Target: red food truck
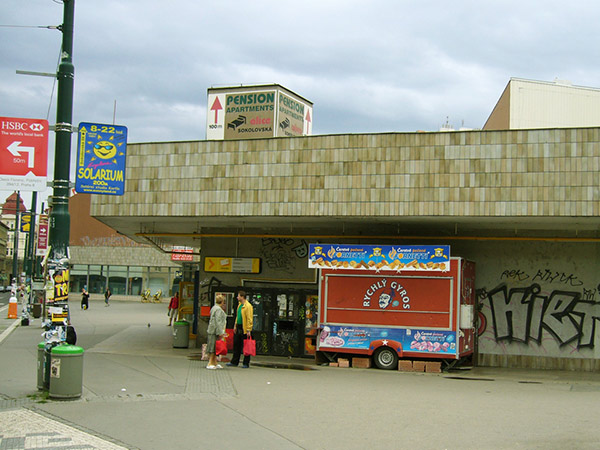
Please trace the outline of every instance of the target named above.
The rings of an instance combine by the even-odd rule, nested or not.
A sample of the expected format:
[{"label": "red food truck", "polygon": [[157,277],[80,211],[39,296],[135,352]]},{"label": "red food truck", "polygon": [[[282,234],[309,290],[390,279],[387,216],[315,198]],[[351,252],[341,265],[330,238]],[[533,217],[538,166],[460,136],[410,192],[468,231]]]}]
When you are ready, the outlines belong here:
[{"label": "red food truck", "polygon": [[475,291],[475,264],[462,258],[450,257],[450,246],[391,246],[310,244],[309,267],[319,268],[319,334],[317,340],[317,353],[331,361],[344,354],[372,356],[374,364],[380,369],[395,369],[399,359],[437,360],[451,365],[473,353],[475,342],[474,317]]}]

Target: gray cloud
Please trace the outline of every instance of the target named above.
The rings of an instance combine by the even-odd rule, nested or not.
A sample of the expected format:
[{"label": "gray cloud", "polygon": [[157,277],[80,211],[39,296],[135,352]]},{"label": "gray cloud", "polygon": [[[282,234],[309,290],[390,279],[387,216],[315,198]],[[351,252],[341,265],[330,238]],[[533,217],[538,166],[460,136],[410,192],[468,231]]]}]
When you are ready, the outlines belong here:
[{"label": "gray cloud", "polygon": [[[419,2],[403,0],[278,2],[262,0],[243,2],[237,0],[213,2],[140,0],[76,1],[74,50],[75,78],[74,121],[112,123],[116,100],[116,122],[129,128],[129,142],[205,139],[206,91],[209,86],[260,83],[279,83],[314,102],[314,134],[428,130],[437,130],[448,119],[453,126],[482,127],[511,76],[552,81],[556,76],[579,85],[598,86],[599,60],[597,20],[600,4],[586,2],[542,1],[496,1]],[[55,72],[60,48],[61,32],[43,29],[0,27],[0,77],[0,116],[46,118],[52,94],[53,79],[15,75],[15,69]],[[52,0],[3,0],[0,6],[0,25],[59,25],[62,21],[62,5]],[[55,121],[55,93],[48,120]]]}]

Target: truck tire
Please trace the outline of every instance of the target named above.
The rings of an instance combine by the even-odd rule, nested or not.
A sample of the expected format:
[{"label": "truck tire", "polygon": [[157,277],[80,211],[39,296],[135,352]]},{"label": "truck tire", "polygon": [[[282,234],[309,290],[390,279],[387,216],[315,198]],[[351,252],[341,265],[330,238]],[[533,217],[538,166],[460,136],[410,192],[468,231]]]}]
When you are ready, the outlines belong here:
[{"label": "truck tire", "polygon": [[374,363],[379,369],[392,370],[397,369],[398,359],[398,355],[394,350],[389,347],[383,346],[376,350],[373,356]]}]

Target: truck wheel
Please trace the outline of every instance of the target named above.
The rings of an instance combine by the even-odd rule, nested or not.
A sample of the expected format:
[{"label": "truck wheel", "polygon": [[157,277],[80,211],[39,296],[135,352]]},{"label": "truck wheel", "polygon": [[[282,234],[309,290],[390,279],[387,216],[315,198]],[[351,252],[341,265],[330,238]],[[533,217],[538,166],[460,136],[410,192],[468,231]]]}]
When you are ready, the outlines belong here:
[{"label": "truck wheel", "polygon": [[398,355],[394,350],[389,347],[381,347],[374,353],[373,358],[376,366],[380,369],[392,370],[397,368],[398,359]]}]

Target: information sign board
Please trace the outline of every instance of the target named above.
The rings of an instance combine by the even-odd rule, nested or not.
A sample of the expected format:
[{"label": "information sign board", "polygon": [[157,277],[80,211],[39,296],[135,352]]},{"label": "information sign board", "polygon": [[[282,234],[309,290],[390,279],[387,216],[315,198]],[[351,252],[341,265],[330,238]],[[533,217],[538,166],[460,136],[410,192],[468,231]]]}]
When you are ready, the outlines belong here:
[{"label": "information sign board", "polygon": [[48,132],[49,128],[47,120],[19,118],[0,117],[0,188],[5,190],[42,191],[46,189],[48,150]]},{"label": "information sign board", "polygon": [[124,195],[127,136],[127,128],[123,126],[81,122],[79,126],[75,191],[79,193],[85,193],[111,195]]}]

